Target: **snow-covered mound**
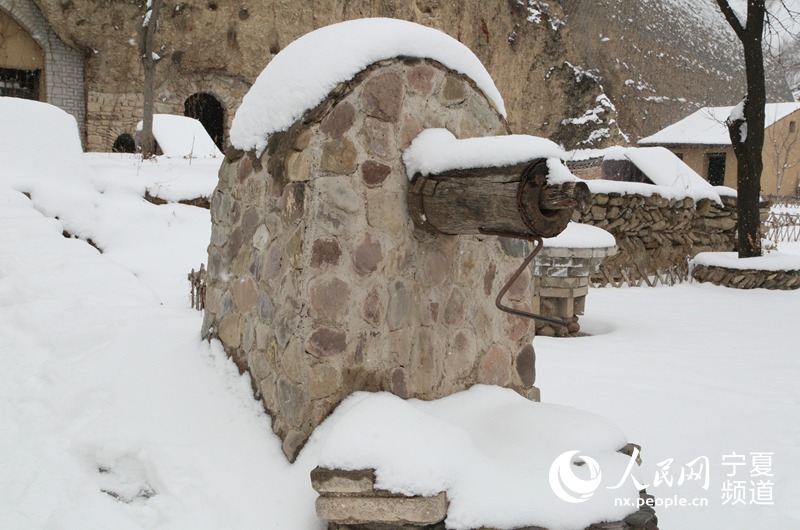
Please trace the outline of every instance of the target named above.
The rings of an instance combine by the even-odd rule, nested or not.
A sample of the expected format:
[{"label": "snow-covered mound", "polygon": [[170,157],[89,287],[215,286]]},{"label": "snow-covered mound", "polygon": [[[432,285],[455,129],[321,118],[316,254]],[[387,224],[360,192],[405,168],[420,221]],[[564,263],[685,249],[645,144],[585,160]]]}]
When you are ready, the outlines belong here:
[{"label": "snow-covered mound", "polygon": [[[549,484],[550,469],[560,455],[577,449],[599,462],[603,475],[622,478],[630,461],[629,457],[618,452],[627,442],[621,430],[609,421],[587,412],[564,406],[531,402],[509,389],[480,385],[435,401],[404,400],[387,393],[356,393],[341,404],[321,430],[327,432],[320,449],[319,463],[322,467],[347,470],[376,469],[376,487],[408,495],[434,495],[446,490],[450,502],[446,523],[448,528],[457,530],[484,527],[507,529],[538,525],[554,530],[582,528],[602,520],[620,520],[636,508],[615,505],[614,498],[630,498],[634,506],[638,493],[631,480],[619,488],[600,487],[585,502],[573,503],[560,501]],[[588,469],[570,466],[576,475]]]},{"label": "snow-covered mound", "polygon": [[434,59],[448,67],[471,78],[493,103],[499,112],[506,115],[503,100],[488,72],[469,48],[443,32],[413,23],[395,19],[371,18],[353,20],[327,26],[307,34],[291,43],[272,59],[246,95],[234,118],[230,134],[232,145],[238,149],[262,151],[266,146],[269,134],[287,129],[308,110],[320,103],[338,83],[348,80],[373,62],[402,56]]},{"label": "snow-covered mound", "polygon": [[565,230],[557,236],[543,239],[543,246],[557,248],[608,248],[616,246],[616,239],[611,233],[601,228],[586,224],[570,222]]},{"label": "snow-covered mound", "polygon": [[[200,122],[193,118],[183,116],[164,114],[153,114],[153,135],[161,148],[164,155],[170,157],[205,158],[221,158],[222,154]],[[138,132],[142,130],[143,124],[141,120],[137,125]]]},{"label": "snow-covered mound", "polygon": [[82,151],[78,127],[74,117],[55,106],[39,102],[17,98],[0,97],[0,116],[4,125],[0,130],[0,158],[3,168],[0,172],[0,184],[12,185],[21,191],[31,192],[32,183],[31,174],[42,176],[54,172],[53,178],[58,178],[59,174],[83,168]]}]

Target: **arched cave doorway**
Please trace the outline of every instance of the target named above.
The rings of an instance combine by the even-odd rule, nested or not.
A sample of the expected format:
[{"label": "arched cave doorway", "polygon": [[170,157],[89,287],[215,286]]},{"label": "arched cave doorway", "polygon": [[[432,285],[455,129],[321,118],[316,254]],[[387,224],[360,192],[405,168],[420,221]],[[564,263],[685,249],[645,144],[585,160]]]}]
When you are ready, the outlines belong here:
[{"label": "arched cave doorway", "polygon": [[224,111],[222,105],[213,95],[206,93],[195,93],[187,98],[184,103],[185,116],[197,119],[204,127],[216,145],[221,149],[223,148],[224,126]]},{"label": "arched cave doorway", "polygon": [[43,100],[44,92],[43,88],[44,52],[31,35],[13,19],[0,9],[0,96],[6,96],[37,100]]},{"label": "arched cave doorway", "polygon": [[136,145],[135,140],[133,136],[127,133],[123,133],[117,137],[112,147],[112,153],[136,153]]}]

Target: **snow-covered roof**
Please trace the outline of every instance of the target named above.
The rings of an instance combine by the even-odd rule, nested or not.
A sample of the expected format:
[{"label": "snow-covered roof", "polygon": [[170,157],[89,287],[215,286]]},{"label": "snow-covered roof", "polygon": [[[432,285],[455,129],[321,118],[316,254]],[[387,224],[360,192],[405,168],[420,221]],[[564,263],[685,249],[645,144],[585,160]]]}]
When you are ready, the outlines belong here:
[{"label": "snow-covered roof", "polygon": [[656,193],[666,198],[676,198],[691,197],[696,201],[706,198],[721,204],[721,196],[737,195],[735,191],[729,188],[712,186],[676,155],[664,147],[648,147],[630,148],[616,146],[604,149],[582,150],[571,151],[565,155],[568,161],[583,161],[592,159],[615,160],[628,160],[641,171],[655,186],[650,184],[597,179],[587,180],[587,184],[593,193],[628,193],[648,196]]},{"label": "snow-covered roof", "polygon": [[[735,106],[727,107],[706,107],[648,137],[639,140],[639,145],[653,145],[660,144],[669,145],[688,144],[711,145],[731,145],[728,129],[725,123]],[[767,104],[765,108],[765,127],[768,127],[792,113],[800,109],[800,102],[779,103]]]},{"label": "snow-covered roof", "polygon": [[451,170],[509,166],[541,158],[561,160],[566,153],[556,144],[544,138],[525,135],[514,135],[458,139],[447,129],[435,128],[422,131],[404,152],[403,159],[409,180],[418,173],[422,175],[436,174]]},{"label": "snow-covered roof", "polygon": [[[213,141],[201,123],[196,119],[184,116],[164,114],[153,114],[153,134],[164,155],[170,157],[215,158],[221,158],[222,154]],[[141,131],[143,125],[141,121],[137,123],[137,130]]]},{"label": "snow-covered roof", "polygon": [[238,149],[263,151],[266,146],[269,134],[287,129],[308,110],[321,103],[340,82],[346,81],[371,64],[381,60],[397,57],[429,58],[440,62],[449,68],[470,77],[492,102],[500,113],[505,116],[505,107],[501,96],[489,74],[479,60],[469,48],[443,32],[410,22],[384,18],[371,18],[347,21],[318,29],[292,42],[270,61],[244,99],[234,118],[230,135],[232,145]]}]

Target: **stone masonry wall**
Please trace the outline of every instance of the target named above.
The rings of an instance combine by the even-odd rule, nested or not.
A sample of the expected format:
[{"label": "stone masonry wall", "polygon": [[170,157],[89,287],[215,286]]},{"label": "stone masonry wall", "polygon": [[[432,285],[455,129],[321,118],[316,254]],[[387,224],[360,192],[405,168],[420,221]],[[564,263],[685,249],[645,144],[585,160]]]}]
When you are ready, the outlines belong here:
[{"label": "stone masonry wall", "polygon": [[0,0],[0,8],[7,13],[28,31],[44,52],[45,101],[58,107],[74,116],[77,122],[82,140],[85,144],[86,133],[85,122],[85,113],[84,62],[82,54],[66,45],[52,30],[33,0]]},{"label": "stone masonry wall", "polygon": [[[208,93],[214,96],[221,104],[224,111],[224,128],[226,135],[230,128],[234,113],[244,95],[249,90],[250,84],[228,76],[210,73],[194,75],[189,74],[179,77],[165,75],[158,75],[157,96],[154,106],[155,113],[184,115],[184,102],[190,96],[197,93]],[[103,92],[89,90],[87,106],[89,117],[87,128],[87,142],[89,150],[110,151],[115,139],[122,133],[134,134],[136,125],[142,119],[143,105],[143,96],[140,91],[121,93]]]},{"label": "stone masonry wall", "polygon": [[691,269],[691,275],[694,280],[701,282],[706,282],[731,288],[744,289],[795,290],[800,289],[800,270],[784,270],[770,271],[751,269],[731,269],[723,267],[694,264]]},{"label": "stone masonry wall", "polygon": [[[206,337],[218,337],[241,370],[248,370],[290,460],[294,459],[313,430],[344,397],[357,390],[386,390],[404,398],[435,399],[483,382],[512,388],[531,399],[538,399],[531,322],[499,312],[494,306],[494,296],[522,261],[504,252],[514,246],[493,236],[434,236],[416,229],[406,210],[407,177],[400,155],[422,129],[444,126],[459,138],[505,134],[508,125],[471,81],[432,61],[396,60],[379,62],[334,90],[329,98],[286,132],[273,134],[263,157],[229,150],[210,204],[213,224],[208,263],[209,278],[203,332]],[[509,293],[511,304],[529,311],[530,275],[528,271]]]},{"label": "stone masonry wall", "polygon": [[657,271],[678,268],[685,271],[688,257],[707,251],[732,251],[735,245],[736,199],[732,197],[722,197],[722,206],[705,198],[696,203],[692,198],[678,199],[667,199],[658,195],[646,196],[635,194],[624,195],[620,193],[602,194],[593,194],[592,206],[575,220],[605,229],[616,237],[618,254],[607,259],[601,264],[600,273],[619,280],[621,270],[653,274]]}]

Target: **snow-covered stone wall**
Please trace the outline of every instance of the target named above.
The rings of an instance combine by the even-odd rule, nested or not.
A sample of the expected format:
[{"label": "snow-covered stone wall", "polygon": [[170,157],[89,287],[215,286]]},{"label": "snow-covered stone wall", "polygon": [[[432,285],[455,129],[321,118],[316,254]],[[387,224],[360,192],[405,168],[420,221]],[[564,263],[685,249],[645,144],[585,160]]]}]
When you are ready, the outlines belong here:
[{"label": "snow-covered stone wall", "polygon": [[[263,156],[229,150],[220,172],[220,182],[211,200],[212,234],[209,255],[204,336],[219,338],[242,370],[249,370],[253,385],[269,413],[287,457],[293,460],[315,428],[343,398],[356,390],[387,390],[401,397],[438,398],[481,382],[503,386],[536,400],[534,351],[530,344],[534,330],[530,321],[499,312],[494,306],[494,296],[519,265],[524,251],[517,243],[492,236],[433,236],[415,228],[405,206],[408,183],[401,153],[424,128],[446,128],[458,138],[507,134],[508,125],[474,82],[432,60],[394,59],[378,62],[334,89],[330,96],[285,131],[272,133]],[[529,311],[530,275],[528,271],[509,293],[513,306]]]},{"label": "snow-covered stone wall", "polygon": [[627,281],[622,275],[623,271],[633,277],[671,270],[686,271],[687,258],[706,251],[732,251],[735,245],[736,197],[721,196],[722,205],[708,199],[695,200],[689,197],[668,199],[656,194],[650,195],[613,193],[594,193],[591,207],[579,217],[580,222],[605,229],[616,237],[618,253],[604,260],[596,277],[598,283],[604,283],[608,280]]}]

